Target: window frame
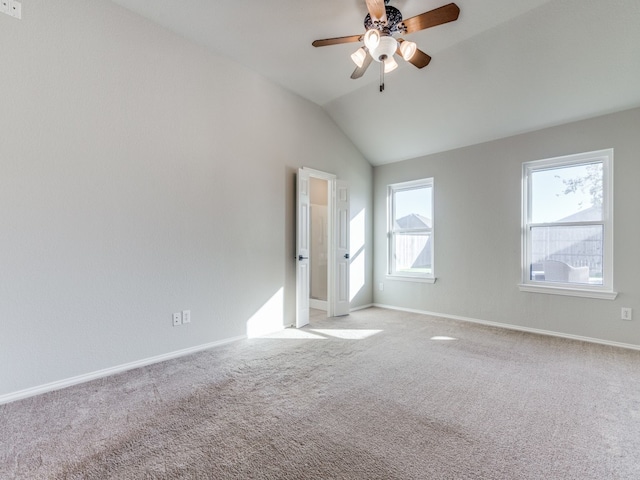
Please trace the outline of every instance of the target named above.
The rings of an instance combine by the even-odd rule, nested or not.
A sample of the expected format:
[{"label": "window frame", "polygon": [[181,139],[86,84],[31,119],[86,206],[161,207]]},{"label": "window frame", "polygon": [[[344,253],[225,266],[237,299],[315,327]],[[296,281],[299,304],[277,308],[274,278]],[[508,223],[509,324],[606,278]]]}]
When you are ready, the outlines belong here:
[{"label": "window frame", "polygon": [[[613,289],[613,148],[526,162],[522,163],[522,244],[521,249],[522,255],[520,291],[614,300],[618,294]],[[554,283],[531,279],[530,271],[532,248],[532,237],[531,232],[533,228],[549,226],[592,226],[601,224],[603,228],[603,273],[602,285],[593,285],[553,282]],[[532,213],[532,200],[531,181],[532,173],[543,170],[589,164],[602,162],[603,170],[602,186],[603,190],[602,207],[602,221],[532,223],[531,219]]]},{"label": "window frame", "polygon": [[[387,269],[386,276],[388,279],[418,282],[434,283],[436,279],[435,274],[435,265],[434,261],[435,257],[434,240],[435,224],[434,213],[435,209],[434,198],[434,179],[431,177],[421,179],[391,184],[387,185]],[[395,254],[395,235],[404,233],[427,233],[430,235],[431,249],[431,273],[424,273],[396,272],[394,258]],[[399,229],[395,228],[395,193],[403,191],[419,189],[422,188],[429,188],[431,196],[431,210],[430,214],[431,226],[426,228],[414,229]]]}]

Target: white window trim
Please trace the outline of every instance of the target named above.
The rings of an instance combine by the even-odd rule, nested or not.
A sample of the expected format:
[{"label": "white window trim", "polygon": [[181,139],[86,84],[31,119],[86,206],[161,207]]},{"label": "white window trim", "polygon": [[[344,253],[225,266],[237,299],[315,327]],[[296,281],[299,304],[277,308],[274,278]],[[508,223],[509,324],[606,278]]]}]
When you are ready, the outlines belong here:
[{"label": "white window trim", "polygon": [[[435,206],[435,201],[434,178],[427,178],[387,185],[387,269],[385,277],[389,280],[407,281],[414,282],[429,283],[433,284],[436,280],[435,274],[434,251],[435,239],[434,235],[435,229],[435,220],[434,216]],[[418,187],[431,187],[432,202],[431,219],[432,224],[430,233],[431,237],[431,273],[425,274],[395,273],[393,270],[393,244],[392,240],[393,222],[393,194],[397,191],[407,189],[417,188]]]},{"label": "white window trim", "polygon": [[[522,260],[521,269],[522,281],[518,286],[521,291],[526,292],[572,296],[589,298],[613,300],[618,296],[613,287],[613,149],[602,150],[540,160],[523,163],[522,178],[522,236],[521,243]],[[531,280],[529,273],[529,256],[530,248],[528,230],[530,214],[531,196],[529,185],[530,172],[551,167],[559,167],[582,163],[586,163],[592,161],[603,161],[603,223],[604,227],[603,278],[603,286],[577,286],[562,283],[554,284],[539,281]]]},{"label": "white window trim", "polygon": [[404,281],[422,283],[427,283],[431,284],[435,283],[437,279],[436,277],[432,277],[403,275],[387,273],[385,277],[386,280],[395,281]]}]

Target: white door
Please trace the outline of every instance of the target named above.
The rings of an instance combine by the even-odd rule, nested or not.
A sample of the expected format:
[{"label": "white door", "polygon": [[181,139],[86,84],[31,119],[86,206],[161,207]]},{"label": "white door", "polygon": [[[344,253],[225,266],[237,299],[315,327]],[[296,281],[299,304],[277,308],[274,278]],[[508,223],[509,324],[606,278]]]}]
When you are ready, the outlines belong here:
[{"label": "white door", "polygon": [[334,283],[335,288],[333,311],[334,316],[348,315],[350,311],[349,272],[350,268],[349,235],[350,220],[349,209],[349,192],[347,184],[339,180],[335,181],[335,226],[334,230],[335,234],[335,267],[334,271],[335,279]]},{"label": "white door", "polygon": [[310,211],[310,177],[309,172],[299,168],[297,178],[297,211],[296,260],[297,264],[296,269],[296,327],[299,328],[309,323],[310,273],[309,255]]}]

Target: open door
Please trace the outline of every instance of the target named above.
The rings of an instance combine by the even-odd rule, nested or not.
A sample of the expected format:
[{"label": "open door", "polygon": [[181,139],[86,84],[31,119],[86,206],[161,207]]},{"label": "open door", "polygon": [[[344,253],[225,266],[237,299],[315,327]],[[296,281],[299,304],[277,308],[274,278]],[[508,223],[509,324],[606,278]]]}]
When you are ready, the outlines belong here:
[{"label": "open door", "polygon": [[311,182],[311,177],[327,180],[329,186],[328,211],[328,236],[329,242],[328,265],[327,316],[340,316],[349,314],[350,309],[349,280],[350,261],[349,256],[349,234],[350,222],[348,185],[344,182],[338,181],[334,175],[302,167],[298,172],[297,178],[296,273],[296,327],[299,328],[309,324],[311,264],[310,266]]},{"label": "open door", "polygon": [[309,324],[310,271],[309,257],[310,249],[309,241],[310,223],[310,176],[309,172],[299,168],[297,178],[297,215],[296,238],[296,327],[299,328]]},{"label": "open door", "polygon": [[349,314],[350,310],[349,273],[350,269],[349,236],[350,219],[349,210],[349,192],[347,184],[341,180],[336,180],[335,185],[335,253],[335,288],[333,311],[333,316],[340,316]]}]

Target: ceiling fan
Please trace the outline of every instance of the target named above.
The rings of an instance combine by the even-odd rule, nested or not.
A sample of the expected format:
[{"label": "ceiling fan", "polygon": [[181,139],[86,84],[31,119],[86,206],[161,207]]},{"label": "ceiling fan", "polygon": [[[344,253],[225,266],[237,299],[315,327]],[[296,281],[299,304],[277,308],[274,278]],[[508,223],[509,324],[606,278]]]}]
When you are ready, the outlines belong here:
[{"label": "ceiling fan", "polygon": [[460,10],[454,2],[407,19],[403,19],[401,12],[396,8],[388,5],[389,0],[365,0],[369,12],[364,19],[365,34],[316,40],[311,43],[316,47],[363,41],[364,45],[350,56],[357,66],[351,76],[352,80],[362,77],[373,60],[381,63],[381,72],[380,91],[384,91],[384,74],[394,70],[398,65],[394,58],[395,53],[418,68],[423,68],[429,64],[431,57],[417,48],[416,44],[398,37],[407,34],[457,20]]}]

